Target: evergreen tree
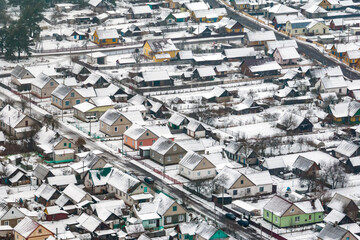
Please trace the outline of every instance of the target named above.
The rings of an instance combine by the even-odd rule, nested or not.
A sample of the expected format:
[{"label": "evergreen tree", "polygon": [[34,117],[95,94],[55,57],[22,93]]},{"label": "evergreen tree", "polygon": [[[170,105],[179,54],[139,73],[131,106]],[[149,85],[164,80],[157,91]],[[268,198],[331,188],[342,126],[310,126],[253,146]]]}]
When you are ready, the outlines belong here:
[{"label": "evergreen tree", "polygon": [[20,19],[24,25],[28,28],[29,36],[33,38],[39,35],[41,30],[39,25],[37,24],[43,19],[43,15],[42,13],[44,9],[45,5],[45,1],[43,0],[22,0]]},{"label": "evergreen tree", "polygon": [[[5,50],[6,48],[5,57],[6,59],[11,60],[17,59],[19,61],[22,52],[26,53],[29,57],[31,55],[30,48],[29,32],[27,28],[28,27],[23,24],[23,22],[19,20],[9,26],[5,42]],[[17,54],[17,57],[14,55]]]},{"label": "evergreen tree", "polygon": [[5,43],[7,35],[7,29],[4,25],[4,27],[0,28],[0,53],[3,54],[4,52],[5,47]]}]

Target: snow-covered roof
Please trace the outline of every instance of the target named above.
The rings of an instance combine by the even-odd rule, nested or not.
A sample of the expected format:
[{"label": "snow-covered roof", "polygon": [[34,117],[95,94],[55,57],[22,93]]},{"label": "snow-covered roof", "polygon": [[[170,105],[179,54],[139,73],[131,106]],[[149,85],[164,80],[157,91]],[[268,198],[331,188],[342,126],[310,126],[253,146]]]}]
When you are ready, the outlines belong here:
[{"label": "snow-covered roof", "polygon": [[60,207],[55,205],[56,206],[50,206],[46,207],[46,210],[45,210],[47,214],[48,215],[61,214],[61,213],[65,214],[69,214],[65,211],[60,209]]},{"label": "snow-covered roof", "polygon": [[40,197],[46,200],[49,200],[57,190],[53,187],[48,184],[44,183],[36,190],[36,192],[34,194],[35,196]]},{"label": "snow-covered roof", "polygon": [[6,105],[0,112],[0,121],[4,123],[12,128],[15,128],[26,116],[25,114],[20,111],[9,105]]},{"label": "snow-covered roof", "polygon": [[282,68],[277,62],[270,58],[266,59],[249,59],[244,61],[251,71],[251,72],[255,73],[259,72],[272,71],[277,70],[281,70]]},{"label": "snow-covered roof", "polygon": [[266,205],[265,204],[264,209],[270,211],[277,216],[282,216],[292,205],[292,203],[285,199],[279,196],[275,195],[272,199],[268,201]]},{"label": "snow-covered roof", "polygon": [[278,4],[271,7],[267,10],[267,12],[275,14],[285,14],[298,13],[298,10],[295,9],[284,5],[282,4]]},{"label": "snow-covered roof", "polygon": [[289,112],[285,112],[280,118],[277,123],[287,128],[286,130],[293,130],[299,127],[301,123],[305,120],[305,118],[301,116]]},{"label": "snow-covered roof", "polygon": [[170,78],[167,71],[165,70],[161,70],[163,71],[146,71],[142,72],[142,76],[143,76],[145,82],[160,81],[169,80]]},{"label": "snow-covered roof", "polygon": [[96,97],[96,93],[93,87],[88,87],[90,88],[75,88],[74,90],[80,95],[85,98],[91,98]]},{"label": "snow-covered roof", "polygon": [[201,156],[201,155],[196,153],[192,151],[188,151],[186,155],[183,157],[179,163],[179,165],[183,166],[191,170],[194,170],[196,167],[205,157]]},{"label": "snow-covered roof", "polygon": [[119,38],[119,35],[116,29],[103,29],[101,30],[96,30],[97,35],[100,40],[105,39],[115,39]]},{"label": "snow-covered roof", "polygon": [[[11,71],[11,75],[18,79],[20,79],[24,77],[26,73],[27,74],[28,73],[32,75],[27,69],[22,66],[18,65]],[[33,75],[32,77],[34,77]]]},{"label": "snow-covered roof", "polygon": [[198,224],[194,222],[182,222],[184,223],[179,223],[178,226],[179,226],[180,234],[186,235],[187,234],[191,236],[194,236],[197,228]]},{"label": "snow-covered roof", "polygon": [[181,60],[190,60],[194,59],[193,55],[191,50],[185,50],[183,51],[179,51],[178,55]]},{"label": "snow-covered roof", "polygon": [[279,47],[281,48],[276,48],[278,49],[274,51],[278,51],[280,55],[283,60],[296,59],[300,59],[300,56],[295,47]]},{"label": "snow-covered roof", "polygon": [[88,214],[84,213],[83,212],[77,220],[78,224],[77,227],[82,228],[87,231],[91,233],[93,233],[96,229],[101,223],[100,219],[92,215],[90,217]]},{"label": "snow-covered roof", "polygon": [[218,228],[217,228],[212,225],[207,225],[209,224],[205,221],[199,224],[198,227],[196,231],[196,235],[200,236],[204,239],[208,240],[211,239],[218,230]]},{"label": "snow-covered roof", "polygon": [[276,37],[273,31],[258,31],[254,32],[247,32],[247,37],[250,42],[257,41],[255,42],[264,41],[276,41]]},{"label": "snow-covered roof", "polygon": [[211,8],[213,9],[197,10],[193,12],[196,19],[197,18],[216,18],[218,17],[227,15],[226,9],[224,8]]},{"label": "snow-covered roof", "polygon": [[96,7],[103,1],[101,0],[89,0],[88,4],[94,7]]},{"label": "snow-covered roof", "polygon": [[236,58],[247,57],[256,56],[256,52],[254,48],[255,47],[249,47],[247,48],[237,48],[225,49],[224,51],[226,58],[230,59],[232,58]]},{"label": "snow-covered roof", "polygon": [[24,219],[23,219],[15,226],[14,231],[18,233],[25,238],[28,238],[33,231],[37,229],[40,225],[37,221],[35,221],[30,218],[26,216]]},{"label": "snow-covered roof", "polygon": [[53,186],[60,186],[72,184],[77,184],[77,181],[75,175],[71,174],[73,175],[66,175],[50,177],[47,179],[49,184]]},{"label": "snow-covered roof", "polygon": [[253,183],[258,186],[259,185],[272,184],[273,182],[270,174],[269,171],[263,171],[259,172],[256,172],[244,175]]},{"label": "snow-covered roof", "polygon": [[349,198],[341,194],[337,193],[335,193],[335,194],[331,200],[327,205],[327,207],[333,209],[331,210],[336,210],[343,213],[351,201],[352,199]]},{"label": "snow-covered roof", "polygon": [[190,120],[190,121],[186,127],[188,130],[195,132],[198,128],[200,125],[203,125],[199,122],[194,120]]},{"label": "snow-covered roof", "polygon": [[108,184],[125,193],[128,193],[129,190],[140,183],[141,182],[137,179],[119,170],[115,169],[114,169],[111,174],[109,179],[108,180]]},{"label": "snow-covered roof", "polygon": [[164,155],[176,144],[175,142],[170,140],[170,139],[164,137],[160,137],[151,147],[150,149],[162,155]]},{"label": "snow-covered roof", "polygon": [[169,208],[175,203],[175,200],[169,197],[163,193],[162,192],[156,196],[153,201],[157,206],[157,213],[162,216],[163,215],[164,215]]},{"label": "snow-covered roof", "polygon": [[54,79],[50,77],[43,73],[41,73],[30,83],[33,85],[41,89],[51,80],[55,80]]},{"label": "snow-covered roof", "polygon": [[[288,86],[292,88],[294,88],[304,86],[308,87],[312,85],[311,84],[309,80],[307,79],[301,79],[299,80],[287,81]],[[295,73],[297,73],[296,71]]]},{"label": "snow-covered roof", "polygon": [[141,14],[151,14],[152,12],[152,11],[149,5],[145,5],[141,6],[132,6],[131,8],[132,12],[134,15]]},{"label": "snow-covered roof", "polygon": [[64,194],[71,199],[76,203],[79,203],[87,194],[84,190],[80,188],[73,184],[69,184],[63,191],[63,195]]},{"label": "snow-covered roof", "polygon": [[204,98],[209,99],[215,97],[221,97],[222,94],[227,91],[223,88],[216,86],[211,90],[211,91],[204,94],[203,96]]},{"label": "snow-covered roof", "polygon": [[242,147],[240,143],[232,141],[224,148],[224,151],[228,152],[232,154],[236,154],[240,149]]},{"label": "snow-covered roof", "polygon": [[216,76],[216,74],[213,67],[209,66],[205,66],[207,67],[200,67],[196,68],[195,72],[196,71],[197,71],[200,77],[205,77]]},{"label": "snow-covered roof", "polygon": [[321,203],[319,199],[316,199],[312,204],[312,200],[308,200],[297,202],[294,203],[295,207],[296,206],[305,213],[308,214],[320,212],[323,212],[324,210]]},{"label": "snow-covered roof", "polygon": [[263,164],[264,167],[269,170],[273,169],[286,168],[286,166],[284,160],[281,158],[275,158],[273,159],[265,159],[264,163]]},{"label": "snow-covered roof", "polygon": [[60,85],[50,94],[60,99],[63,99],[71,92],[72,88],[68,86],[64,85]]},{"label": "snow-covered roof", "polygon": [[88,76],[88,78],[81,84],[85,85],[89,84],[92,85],[96,84],[102,77],[106,82],[106,79],[100,75],[95,73],[92,73],[92,74]]},{"label": "snow-covered roof", "polygon": [[332,77],[339,76],[343,76],[343,73],[339,65],[334,67],[329,67],[316,69],[312,70],[312,73],[313,77],[318,78],[318,79],[322,78],[326,76]]},{"label": "snow-covered roof", "polygon": [[41,164],[37,164],[33,172],[33,176],[34,176],[39,179],[42,180],[44,180],[46,176],[47,176],[49,172],[52,172],[48,168]]},{"label": "snow-covered roof", "polygon": [[359,50],[360,47],[356,44],[352,42],[351,43],[341,44],[335,44],[334,47],[335,47],[337,52],[339,53],[343,53],[354,50]]},{"label": "snow-covered roof", "polygon": [[79,104],[78,104],[72,107],[75,109],[81,112],[86,112],[91,110],[97,107],[93,104],[88,102],[84,102]]},{"label": "snow-covered roof", "polygon": [[318,239],[324,240],[328,240],[343,239],[346,234],[349,231],[343,228],[338,225],[336,225],[329,223],[331,224],[326,224],[324,228],[322,229],[318,235],[317,234]]},{"label": "snow-covered roof", "polygon": [[304,172],[308,171],[315,162],[311,160],[300,155],[295,161],[292,167],[295,169],[298,169]]},{"label": "snow-covered roof", "polygon": [[123,215],[122,210],[126,208],[125,202],[122,200],[103,200],[95,204],[91,204],[90,206],[91,208],[99,219],[105,222],[106,221],[107,221],[109,217],[113,214],[116,216],[121,216]]},{"label": "snow-covered roof", "polygon": [[190,150],[196,152],[201,152],[205,151],[205,148],[203,144],[200,140],[192,139],[187,139],[185,140],[177,141],[178,144],[186,150]]},{"label": "snow-covered roof", "polygon": [[216,177],[215,176],[214,182],[217,182],[218,185],[222,186],[226,189],[230,189],[234,184],[240,177],[242,174],[238,171],[225,166]]},{"label": "snow-covered roof", "polygon": [[138,206],[139,209],[138,209],[134,207],[134,211],[136,215],[139,219],[143,221],[148,220],[160,219],[161,217],[157,212],[157,204],[153,202],[143,202],[145,203],[140,203]]},{"label": "snow-covered roof", "polygon": [[150,40],[147,40],[147,44],[148,43],[150,47],[153,52],[164,52],[173,51],[177,51],[179,50],[174,44],[171,39],[154,39]]},{"label": "snow-covered roof", "polygon": [[323,8],[319,6],[315,5],[314,5],[310,7],[305,10],[307,13],[326,13],[329,11],[327,11]]},{"label": "snow-covered roof", "polygon": [[350,116],[351,117],[355,115],[356,113],[360,108],[360,103],[355,101],[350,101],[352,102],[343,102],[330,106],[331,112],[334,117],[339,118],[346,117]]},{"label": "snow-covered roof", "polygon": [[186,8],[190,11],[202,10],[206,10],[209,9],[208,5],[203,2],[204,1],[198,1],[200,2],[195,2],[187,3],[185,4]]},{"label": "snow-covered roof", "polygon": [[146,100],[147,99],[143,96],[139,94],[136,94],[136,95],[129,99],[128,102],[129,103],[133,104],[134,105],[142,105]]},{"label": "snow-covered roof", "polygon": [[335,150],[335,152],[340,153],[342,155],[347,156],[345,157],[350,157],[358,150],[360,146],[352,142],[351,142],[344,140],[343,140]]},{"label": "snow-covered roof", "polygon": [[345,81],[343,76],[336,76],[332,77],[326,76],[322,78],[321,79],[322,85],[323,85],[325,89],[329,89],[346,88],[347,86],[347,85]]},{"label": "snow-covered roof", "polygon": [[360,156],[356,156],[356,157],[349,158],[349,160],[351,163],[353,167],[357,167],[360,166]]},{"label": "snow-covered roof", "polygon": [[349,59],[353,59],[355,60],[360,58],[360,50],[351,50],[346,52]]},{"label": "snow-covered roof", "polygon": [[326,223],[331,223],[336,224],[334,223],[339,223],[343,220],[342,219],[347,215],[345,214],[334,209],[335,210],[331,210],[330,213],[322,220]]}]

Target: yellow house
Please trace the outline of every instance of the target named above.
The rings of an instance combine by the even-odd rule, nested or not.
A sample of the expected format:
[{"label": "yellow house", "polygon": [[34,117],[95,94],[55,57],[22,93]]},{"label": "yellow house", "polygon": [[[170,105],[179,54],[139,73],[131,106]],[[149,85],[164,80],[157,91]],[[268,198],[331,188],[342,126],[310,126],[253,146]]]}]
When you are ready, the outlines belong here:
[{"label": "yellow house", "polygon": [[306,34],[309,35],[325,35],[329,34],[329,27],[322,22],[313,22],[306,26]]},{"label": "yellow house", "polygon": [[350,50],[345,53],[344,59],[349,65],[354,66],[352,65],[357,65],[358,67],[359,63],[360,55],[360,50]]},{"label": "yellow house", "polygon": [[[161,62],[167,59],[170,60],[170,58],[175,58],[179,50],[174,44],[171,39],[156,39],[152,40],[148,40],[144,43],[143,48],[143,53],[147,58],[152,59],[155,61]],[[164,55],[167,54],[169,55]]]},{"label": "yellow house", "polygon": [[99,45],[104,45],[117,44],[119,41],[119,35],[116,29],[105,29],[103,30],[95,30],[95,31],[92,37],[93,42]]},{"label": "yellow house", "polygon": [[19,240],[44,240],[51,236],[54,236],[54,233],[53,233],[49,230],[37,222],[28,217],[26,217],[22,220],[15,226],[14,231],[14,239]]},{"label": "yellow house", "polygon": [[232,19],[230,19],[226,25],[225,27],[225,31],[228,33],[235,33],[244,32],[244,28],[243,25],[242,25],[238,22]]},{"label": "yellow house", "polygon": [[109,109],[113,109],[114,105],[113,101],[108,97],[97,97],[89,99],[89,102],[84,102],[73,107],[74,111],[74,117],[86,122],[91,121],[96,121]]},{"label": "yellow house", "polygon": [[325,9],[330,9],[337,8],[341,7],[341,6],[337,0],[323,0],[317,5]]}]

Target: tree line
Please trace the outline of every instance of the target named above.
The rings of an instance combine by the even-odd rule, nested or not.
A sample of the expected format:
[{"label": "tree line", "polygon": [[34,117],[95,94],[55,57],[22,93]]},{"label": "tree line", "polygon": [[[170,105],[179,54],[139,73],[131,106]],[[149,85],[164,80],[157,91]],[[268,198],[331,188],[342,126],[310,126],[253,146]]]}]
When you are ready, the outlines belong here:
[{"label": "tree line", "polygon": [[[8,0],[6,3],[6,0],[0,0],[0,25],[3,25],[0,29],[0,53],[4,55],[6,60],[19,60],[22,52],[29,56],[31,55],[30,48],[31,42],[39,37],[41,30],[39,24],[43,17],[42,13],[46,5],[46,0]],[[6,13],[7,7],[12,7],[20,6],[20,17],[16,20],[11,19]]]}]

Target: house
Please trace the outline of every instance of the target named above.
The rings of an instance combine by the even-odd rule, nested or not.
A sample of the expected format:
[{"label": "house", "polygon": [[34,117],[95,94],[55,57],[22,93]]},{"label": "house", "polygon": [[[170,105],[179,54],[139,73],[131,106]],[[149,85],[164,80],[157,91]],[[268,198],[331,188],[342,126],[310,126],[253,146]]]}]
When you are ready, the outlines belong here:
[{"label": "house", "polygon": [[121,35],[124,37],[139,36],[143,35],[144,33],[144,32],[140,27],[135,25],[136,24],[132,24],[132,25],[122,29],[121,31]]},{"label": "house", "polygon": [[161,71],[146,71],[142,72],[143,82],[140,86],[147,87],[163,86],[167,85],[169,86],[173,85],[173,81],[169,76],[168,72],[165,70]]},{"label": "house", "polygon": [[54,205],[56,200],[60,197],[60,192],[54,187],[53,187],[46,183],[43,183],[36,191],[34,194],[35,201],[45,206],[50,206]]},{"label": "house", "polygon": [[336,0],[322,0],[318,5],[323,8],[327,10],[339,8],[341,7],[341,5],[340,1]]},{"label": "house", "polygon": [[291,20],[286,23],[285,30],[288,34],[293,35],[327,35],[329,32],[329,27],[324,24],[323,22],[319,22],[315,20],[309,19],[304,19],[306,20],[300,19],[302,20]]},{"label": "house", "polygon": [[[102,169],[104,168],[107,163],[103,158],[99,157],[100,156],[96,154],[96,151],[92,152],[85,152],[77,154],[78,155],[82,154],[82,156],[81,160],[70,165],[71,170],[72,168],[72,173],[75,174],[76,178],[78,182],[82,182],[86,174],[89,170]],[[98,152],[101,153],[103,152]]]},{"label": "house", "polygon": [[[193,56],[194,60],[197,65],[221,65],[223,62],[223,57],[221,53],[219,52],[217,53],[208,54],[208,53],[196,55]],[[207,70],[211,71],[210,69]]]},{"label": "house", "polygon": [[18,65],[11,71],[10,76],[11,74],[11,82],[18,86],[18,90],[20,91],[29,90],[31,89],[31,82],[34,80],[35,76],[28,70],[25,67]]},{"label": "house", "polygon": [[75,155],[78,151],[78,147],[73,140],[61,135],[58,133],[44,126],[44,127],[40,129],[36,135],[37,140],[36,141],[37,147],[39,151],[43,156],[45,160],[51,161],[54,163],[69,162],[74,161]]},{"label": "house", "polygon": [[359,156],[360,154],[360,146],[354,143],[349,141],[343,140],[334,151],[336,157],[340,159],[344,159],[347,160],[352,157]]},{"label": "house", "polygon": [[119,35],[116,29],[108,29],[98,30],[97,28],[93,34],[92,38],[93,42],[100,46],[105,45],[117,44],[119,41]]},{"label": "house", "polygon": [[76,220],[78,224],[75,226],[78,232],[83,233],[87,233],[91,236],[96,236],[96,233],[99,233],[99,231],[104,230],[109,230],[109,226],[108,226],[97,217],[94,215],[89,215],[86,213],[82,213]]},{"label": "house", "polygon": [[323,221],[324,214],[324,210],[321,203],[318,199],[314,200],[306,200],[298,202],[292,202],[277,195],[275,195],[263,208],[263,219],[269,222],[278,227],[287,227],[300,226],[310,224],[319,223]]},{"label": "house", "polygon": [[33,239],[46,239],[49,237],[54,236],[54,233],[52,232],[36,221],[28,217],[26,217],[20,221],[14,228],[14,239],[32,240]]},{"label": "house", "polygon": [[24,208],[21,208],[13,206],[8,206],[8,204],[4,201],[2,200],[1,204],[0,202],[0,210],[1,208],[0,216],[0,220],[1,226],[9,226],[13,228],[23,219],[27,216],[22,210],[24,210]]},{"label": "house", "polygon": [[335,194],[330,201],[326,206],[326,210],[329,212],[335,210],[341,213],[345,213],[347,217],[351,219],[352,223],[356,221],[359,209],[355,202],[351,199],[345,196],[338,193],[335,193]]},{"label": "house", "polygon": [[248,48],[236,48],[224,49],[223,53],[225,56],[225,60],[229,61],[227,62],[242,61],[248,59],[255,59],[257,54],[257,53],[254,48],[255,47],[250,47]]},{"label": "house", "polygon": [[226,77],[228,73],[229,69],[226,65],[222,64],[220,65],[219,65],[214,68],[216,75],[216,76],[221,77]]},{"label": "house", "polygon": [[70,109],[74,106],[83,102],[91,100],[89,99],[95,97],[96,97],[96,93],[94,89],[95,88],[78,88],[74,89],[70,87],[63,85],[59,85],[52,93],[52,99],[51,104],[63,110]]},{"label": "house", "polygon": [[66,39],[70,41],[73,41],[84,40],[88,39],[89,36],[87,32],[85,32],[73,29],[74,30],[70,30],[70,28],[66,35]]},{"label": "house", "polygon": [[90,205],[93,214],[97,217],[103,222],[107,224],[110,228],[111,229],[118,229],[122,227],[121,222],[129,213],[126,206],[125,202],[122,200],[103,200],[103,201],[93,204]]},{"label": "house", "polygon": [[271,194],[273,191],[273,183],[270,175],[268,171],[261,171],[263,172],[254,171],[246,174],[246,168],[238,169],[232,169],[226,166],[218,173],[214,180],[215,186],[215,191],[220,193],[223,190],[234,199],[254,196],[267,194]]},{"label": "house", "polygon": [[173,227],[177,224],[179,223],[186,222],[187,216],[187,212],[185,208],[178,203],[178,202],[161,192],[161,193],[156,196],[153,201],[154,205],[156,206],[156,210],[157,214],[159,214],[164,227]]},{"label": "house", "polygon": [[169,127],[173,129],[184,129],[184,128],[189,122],[189,121],[186,116],[178,114],[177,112],[173,114],[172,115],[169,119],[168,122]]},{"label": "house", "polygon": [[344,56],[344,60],[351,66],[359,66],[360,52],[360,50],[349,50],[351,51],[347,51]]},{"label": "house", "polygon": [[[289,87],[294,89],[299,92],[306,92],[310,90],[311,83],[310,82],[308,79],[297,79],[290,81],[286,81],[286,85]],[[298,74],[298,72],[294,72],[293,74]],[[291,71],[290,69],[289,71]]]},{"label": "house", "polygon": [[108,80],[104,77],[101,75],[95,73],[91,73],[86,80],[82,82],[82,86],[85,87],[103,88],[105,88],[109,86],[110,84]]},{"label": "house", "polygon": [[135,123],[140,125],[144,125],[144,121],[140,111],[135,111],[121,112],[117,110],[113,109],[109,109],[100,117],[99,121],[100,131],[110,136],[119,136],[123,135],[125,131],[126,131]]},{"label": "house", "polygon": [[[107,64],[107,55],[105,53],[101,52],[91,52],[91,53],[86,55],[87,61],[88,64],[93,65],[102,65]],[[95,82],[98,79],[96,78],[90,80]]]},{"label": "house", "polygon": [[145,202],[143,203],[139,203],[138,207],[137,209],[134,205],[133,207],[133,211],[136,218],[140,220],[145,230],[152,230],[154,231],[163,228],[163,224],[161,216],[157,213],[157,206],[155,203],[151,202]]},{"label": "house", "polygon": [[207,130],[205,126],[200,122],[194,120],[190,120],[186,127],[186,131],[187,135],[188,135],[194,138],[199,138],[204,137],[206,136],[206,132]]},{"label": "house", "polygon": [[143,53],[147,58],[152,59],[153,59],[156,54],[169,54],[171,58],[175,58],[179,50],[174,44],[171,39],[156,39],[152,40],[146,40],[143,46]]},{"label": "house", "polygon": [[129,12],[128,10],[129,14],[128,18],[135,19],[150,18],[152,14],[152,10],[149,5],[137,5],[139,6],[134,6],[130,7]]},{"label": "house", "polygon": [[111,167],[106,167],[104,168],[88,170],[86,174],[85,173],[84,181],[85,189],[89,192],[93,194],[105,194],[107,189],[107,181],[111,175],[111,174],[113,170]]},{"label": "house", "polygon": [[75,63],[72,67],[70,74],[74,77],[77,79],[75,80],[83,81],[91,74],[90,70],[84,66],[83,66],[79,64]]},{"label": "house", "polygon": [[[285,29],[285,28],[287,21],[303,19],[303,17],[300,13],[296,15],[295,14],[289,15],[278,15],[276,16],[272,19],[272,23],[275,28],[276,29],[281,30]],[[283,41],[288,41],[286,40],[285,40]]]},{"label": "house", "polygon": [[340,212],[336,210],[332,210],[326,215],[327,216],[323,219],[325,223],[330,224],[328,223],[334,224],[338,224],[340,225],[352,223],[354,222],[345,214]]},{"label": "house", "polygon": [[107,182],[107,193],[113,193],[115,197],[119,199],[124,201],[128,206],[132,206],[141,203],[150,201],[154,197],[155,193],[148,185],[133,177],[127,174],[116,169],[114,169],[111,174]]},{"label": "house", "polygon": [[354,173],[359,173],[360,171],[360,156],[355,156],[357,157],[351,157],[346,161],[347,169],[349,172]]},{"label": "house", "polygon": [[62,192],[60,196],[56,199],[55,204],[70,214],[76,213],[77,209],[77,204],[81,203],[84,201],[92,202],[93,201],[92,196],[88,193],[84,191],[84,190],[73,184],[69,184]]},{"label": "house", "polygon": [[282,68],[276,61],[271,58],[267,58],[265,59],[247,59],[242,62],[239,67],[241,72],[242,73],[249,77],[262,76],[279,75],[280,71]]},{"label": "house", "polygon": [[68,213],[66,211],[62,210],[61,210],[59,206],[48,206],[50,207],[46,207],[44,211],[45,215],[46,221],[56,221],[66,219],[68,218]]},{"label": "house", "polygon": [[287,15],[285,16],[292,15],[298,15],[298,10],[295,9],[282,4],[277,4],[273,6],[263,9],[264,15],[265,18],[272,19],[276,16],[281,15]]},{"label": "house", "polygon": [[244,26],[240,23],[237,21],[233,19],[229,19],[224,27],[226,33],[240,33],[244,32]]},{"label": "house", "polygon": [[298,91],[292,88],[286,86],[286,87],[282,88],[284,89],[277,90],[275,94],[274,95],[274,99],[280,101],[285,98],[293,98],[299,96],[299,95]]},{"label": "house", "polygon": [[291,39],[287,40],[285,40],[269,41],[265,44],[265,48],[268,55],[272,56],[274,52],[277,48],[290,47],[295,47],[293,48],[298,49],[298,46],[296,41]]},{"label": "house", "polygon": [[224,151],[228,158],[244,165],[245,166],[258,164],[258,158],[256,153],[250,148],[249,147],[238,142],[231,141],[224,149]]},{"label": "house", "polygon": [[188,12],[183,12],[179,13],[171,13],[175,20],[175,22],[186,22],[190,20],[190,13]]},{"label": "house", "polygon": [[47,180],[48,184],[55,187],[60,190],[64,190],[69,184],[77,184],[77,180],[75,176],[76,175],[70,174],[72,175],[61,175],[47,178]]},{"label": "house", "polygon": [[9,135],[13,136],[17,138],[22,138],[28,135],[33,133],[37,125],[38,124],[36,120],[22,112],[9,105],[6,105],[0,112],[0,127],[3,132]]},{"label": "house", "polygon": [[233,94],[231,93],[227,90],[220,87],[216,86],[209,92],[204,94],[203,97],[207,102],[222,103],[227,102],[231,102],[233,98]]},{"label": "house", "polygon": [[274,51],[273,56],[275,60],[278,64],[283,65],[297,64],[297,63],[300,58],[300,56],[295,47],[283,47],[282,48],[278,48]]},{"label": "house", "polygon": [[330,25],[329,25],[331,30],[343,30],[347,27],[346,26],[344,22],[344,19],[342,18],[335,18],[337,19],[333,19],[330,21]]},{"label": "house", "polygon": [[194,19],[194,21],[199,23],[203,22],[210,23],[214,23],[220,21],[223,17],[227,15],[226,9],[224,8],[210,8],[212,9],[197,10],[193,11],[191,15],[192,19]]},{"label": "house", "polygon": [[332,54],[340,58],[343,58],[345,56],[346,52],[350,51],[359,50],[360,48],[358,45],[352,42],[351,43],[341,44],[343,43],[334,44],[330,49]]},{"label": "house", "polygon": [[0,167],[0,171],[3,173],[1,179],[1,183],[13,186],[17,186],[27,184],[31,183],[30,182],[30,178],[26,172],[22,169],[10,163],[5,165],[1,164]]},{"label": "house", "polygon": [[275,158],[269,159],[270,158],[265,159],[263,163],[260,166],[261,169],[269,171],[270,174],[279,176],[284,174],[287,167],[284,162],[284,161],[280,156],[279,158]]},{"label": "house", "polygon": [[181,50],[183,51],[179,51],[177,55],[177,59],[182,60],[194,60],[194,59],[193,55],[192,50]]},{"label": "house", "polygon": [[55,176],[51,171],[50,169],[41,164],[37,164],[33,172],[32,176],[34,176],[37,180],[37,185],[41,186],[40,185],[49,177],[51,177]]},{"label": "house", "polygon": [[31,83],[31,93],[35,96],[42,99],[43,98],[47,98],[51,97],[51,94],[54,89],[60,84],[52,78],[48,76],[43,73],[40,73]]},{"label": "house", "polygon": [[301,176],[305,175],[310,176],[317,176],[319,171],[320,171],[320,165],[318,164],[314,161],[300,155],[299,155],[295,161],[292,166],[293,171],[296,175]]},{"label": "house", "polygon": [[213,31],[212,30],[209,26],[199,25],[194,26],[190,27],[189,32],[195,35],[195,36],[202,37],[209,37],[211,36]]},{"label": "house", "polygon": [[261,106],[250,97],[245,99],[240,103],[232,106],[232,114],[237,115],[247,114],[252,113],[258,113],[264,110],[263,106]]},{"label": "house", "polygon": [[191,181],[209,179],[214,178],[216,175],[216,166],[212,163],[205,157],[199,154],[192,151],[188,151],[184,157],[183,157],[179,163],[179,174],[184,177],[190,179]]},{"label": "house", "polygon": [[105,11],[108,7],[107,3],[105,2],[107,1],[101,0],[89,0],[88,3],[89,4],[91,9],[95,12],[101,12]]},{"label": "house", "polygon": [[263,46],[269,41],[276,41],[276,37],[273,31],[258,31],[254,32],[247,32],[245,35],[245,43],[249,46]]},{"label": "house", "polygon": [[293,134],[293,133],[297,133],[312,132],[313,125],[307,118],[291,113],[287,112],[282,115],[282,116],[278,121],[276,126],[281,129]]},{"label": "house", "polygon": [[113,109],[114,105],[114,103],[111,99],[110,97],[97,97],[95,98],[91,98],[88,103],[87,101],[76,105],[73,108],[74,112],[73,110],[74,117],[78,118],[80,120],[85,122],[96,121],[109,109]]},{"label": "house", "polygon": [[149,109],[149,113],[153,116],[157,118],[164,118],[166,114],[167,116],[169,113],[168,108],[163,103],[155,101],[149,99],[149,103],[151,104],[151,108]]},{"label": "house", "polygon": [[194,13],[192,12],[200,10],[205,10],[209,9],[209,7],[204,1],[201,1],[197,2],[186,2],[183,7],[187,9],[190,13]]},{"label": "house", "polygon": [[353,101],[349,102],[343,102],[330,106],[330,115],[335,123],[348,124],[355,124],[360,122],[360,103],[356,101]]},{"label": "house", "polygon": [[134,123],[131,127],[124,132],[124,144],[136,150],[137,150],[142,146],[152,146],[158,138],[162,136],[170,139],[173,140],[174,138],[171,133],[168,127],[166,126],[142,126],[135,124]]},{"label": "house", "polygon": [[220,229],[212,225],[210,225],[206,222],[204,221],[200,223],[199,224],[195,233],[196,239],[194,236],[194,239],[205,240],[215,239],[220,240],[229,240],[230,238],[230,236]]},{"label": "house", "polygon": [[[328,11],[321,7],[316,5],[314,5],[308,8],[304,11],[304,15],[308,18],[323,18],[327,16],[328,15]],[[332,19],[331,21],[335,20],[336,19]],[[330,26],[331,28],[331,24],[330,22]]]},{"label": "house", "polygon": [[230,2],[234,7],[236,10],[240,10],[240,11],[242,10],[249,9],[250,1],[248,0],[231,0]]},{"label": "house", "polygon": [[182,222],[184,223],[179,223],[175,228],[175,230],[177,234],[177,238],[180,240],[191,239],[195,239],[195,233],[197,229],[198,225],[196,222]]},{"label": "house", "polygon": [[325,240],[329,239],[338,240],[357,240],[358,238],[358,236],[348,230],[344,228],[339,225],[331,224],[333,223],[329,223],[325,225],[325,226],[319,233],[317,236],[317,239],[320,240]]},{"label": "house", "polygon": [[209,66],[205,67],[199,67],[194,70],[192,76],[193,78],[198,80],[201,81],[210,81],[215,79],[216,74],[213,67]]},{"label": "house", "polygon": [[162,137],[160,137],[150,148],[150,159],[151,159],[163,165],[167,165],[176,164],[186,155],[187,151],[177,143],[169,139]]}]

